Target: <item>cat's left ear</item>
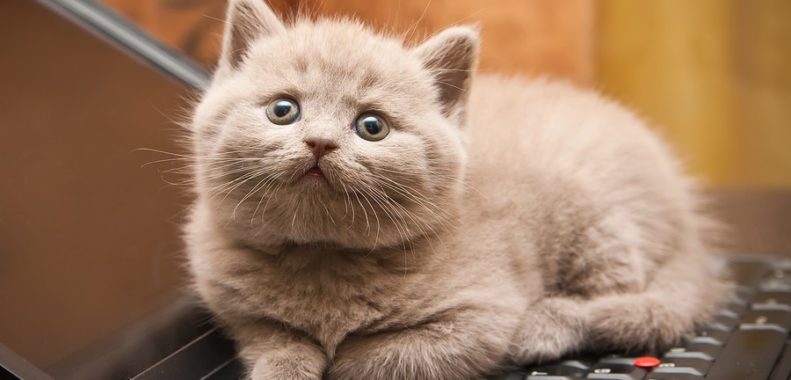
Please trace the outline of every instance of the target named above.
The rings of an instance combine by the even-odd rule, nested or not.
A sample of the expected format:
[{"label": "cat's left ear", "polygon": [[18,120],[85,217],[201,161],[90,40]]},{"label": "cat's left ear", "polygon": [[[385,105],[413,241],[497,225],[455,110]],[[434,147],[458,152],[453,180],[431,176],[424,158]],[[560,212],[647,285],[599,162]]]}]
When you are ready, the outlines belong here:
[{"label": "cat's left ear", "polygon": [[439,91],[439,99],[444,115],[461,125],[466,123],[466,107],[472,79],[478,62],[480,39],[477,27],[461,26],[446,29],[414,48],[413,52],[421,61],[424,67],[432,73],[436,87]]},{"label": "cat's left ear", "polygon": [[271,9],[265,4],[264,0],[230,0],[228,7],[223,38],[223,43],[220,61],[221,66],[226,65],[231,69],[237,68],[252,42],[261,37],[284,32],[286,28]]}]

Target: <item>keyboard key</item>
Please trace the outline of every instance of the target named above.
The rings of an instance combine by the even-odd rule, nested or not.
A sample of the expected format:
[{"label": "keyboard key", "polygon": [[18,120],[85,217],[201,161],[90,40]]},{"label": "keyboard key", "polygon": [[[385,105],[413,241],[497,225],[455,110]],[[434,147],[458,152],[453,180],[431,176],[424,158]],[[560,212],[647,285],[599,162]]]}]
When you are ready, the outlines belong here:
[{"label": "keyboard key", "polygon": [[597,364],[596,366],[592,367],[586,378],[588,379],[615,380],[642,380],[647,373],[645,370],[629,365],[611,364]]},{"label": "keyboard key", "polygon": [[711,356],[702,352],[690,351],[670,351],[663,356],[663,360],[672,359],[696,359],[708,361],[714,361],[714,357]]},{"label": "keyboard key", "polygon": [[727,310],[738,316],[739,316],[745,312],[747,308],[747,303],[732,301],[730,301],[723,305],[723,310]]},{"label": "keyboard key", "polygon": [[735,331],[722,350],[708,373],[707,378],[721,380],[766,380],[774,363],[784,346],[786,338],[786,333],[771,329],[745,329],[741,328]]},{"label": "keyboard key", "polygon": [[707,344],[720,346],[724,345],[724,341],[715,338],[710,336],[694,336],[685,339],[685,345],[696,344]]},{"label": "keyboard key", "polygon": [[727,333],[729,333],[734,329],[715,321],[712,321],[707,323],[702,327],[708,330],[712,330],[721,331]]},{"label": "keyboard key", "polygon": [[613,355],[608,355],[602,358],[595,364],[600,365],[625,365],[629,366],[633,365],[634,361],[635,361],[636,357],[629,356]]},{"label": "keyboard key", "polygon": [[733,290],[733,297],[727,302],[730,302],[745,305],[749,304],[756,292],[754,288],[741,286],[736,286]]},{"label": "keyboard key", "polygon": [[738,320],[739,318],[739,314],[734,312],[734,311],[725,308],[718,310],[715,314],[715,316],[719,316],[726,317],[730,319],[734,319]]},{"label": "keyboard key", "polygon": [[701,328],[695,331],[695,335],[687,338],[690,343],[696,343],[694,338],[710,338],[722,343],[723,344],[726,342],[730,335],[730,331],[725,331],[713,329],[705,328]]},{"label": "keyboard key", "polygon": [[[525,380],[526,376],[526,374],[522,372],[511,372],[513,373],[508,373],[504,374],[494,377],[490,377],[489,380]],[[548,380],[550,379],[544,378],[544,380]]]},{"label": "keyboard key", "polygon": [[652,372],[645,377],[645,380],[699,380],[704,378],[699,376],[689,374],[667,373],[662,373]]},{"label": "keyboard key", "polygon": [[739,318],[735,318],[726,316],[721,314],[719,315],[715,315],[715,318],[711,321],[702,326],[703,328],[711,330],[717,330],[727,332],[733,331],[739,323]]},{"label": "keyboard key", "polygon": [[783,353],[781,357],[775,366],[769,379],[770,380],[786,380],[791,378],[791,343],[786,343]]},{"label": "keyboard key", "polygon": [[528,371],[528,380],[538,379],[545,380],[550,380],[571,378],[572,379],[577,378],[579,379],[584,378],[588,371],[588,366],[579,361],[564,361],[558,363],[543,365],[532,368]]},{"label": "keyboard key", "polygon": [[720,314],[721,315],[715,315],[714,322],[724,327],[728,331],[733,330],[739,323],[739,318]]},{"label": "keyboard key", "polygon": [[528,374],[525,380],[583,380],[584,377],[573,376],[555,375],[551,375],[540,372],[535,371]]},{"label": "keyboard key", "polygon": [[655,369],[653,372],[654,373],[683,374],[692,375],[699,377],[703,377],[705,374],[698,370],[694,368],[690,367],[685,367],[667,366],[665,367],[660,367]]},{"label": "keyboard key", "polygon": [[791,271],[791,259],[781,259],[774,263],[773,266],[776,269],[787,271]]},{"label": "keyboard key", "polygon": [[670,358],[666,358],[661,361],[663,362],[657,367],[659,368],[680,367],[691,368],[696,370],[704,375],[708,372],[713,362],[710,361],[698,359]]},{"label": "keyboard key", "polygon": [[717,356],[721,350],[721,346],[709,344],[692,343],[684,347],[674,347],[665,353],[663,359],[697,359],[709,361],[713,361]]},{"label": "keyboard key", "polygon": [[760,288],[763,291],[778,291],[791,292],[791,282],[787,279],[780,279],[770,278],[761,283]]},{"label": "keyboard key", "polygon": [[660,365],[661,363],[660,359],[650,356],[646,356],[642,357],[639,357],[634,360],[633,365],[642,369],[649,370]]},{"label": "keyboard key", "polygon": [[753,310],[746,313],[742,316],[741,323],[743,325],[758,326],[759,329],[761,325],[773,325],[778,327],[787,331],[791,328],[791,312],[775,310]]},{"label": "keyboard key", "polygon": [[791,292],[762,292],[757,294],[753,301],[752,310],[774,310],[791,312]]},{"label": "keyboard key", "polygon": [[559,363],[562,365],[587,371],[593,365],[593,361],[589,359],[580,358],[573,360],[565,360]]}]

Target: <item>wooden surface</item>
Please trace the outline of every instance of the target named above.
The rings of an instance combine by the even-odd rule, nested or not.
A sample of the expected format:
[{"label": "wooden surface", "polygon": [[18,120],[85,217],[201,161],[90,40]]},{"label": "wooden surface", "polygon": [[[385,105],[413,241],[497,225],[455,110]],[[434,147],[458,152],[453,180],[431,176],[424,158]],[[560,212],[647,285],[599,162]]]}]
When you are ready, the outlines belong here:
[{"label": "wooden surface", "polygon": [[791,57],[791,1],[777,0],[754,1],[742,0],[673,0],[641,2],[630,0],[600,1],[596,23],[597,65],[596,81],[604,92],[622,101],[642,114],[668,137],[685,158],[693,172],[715,184],[735,186],[791,186]]}]

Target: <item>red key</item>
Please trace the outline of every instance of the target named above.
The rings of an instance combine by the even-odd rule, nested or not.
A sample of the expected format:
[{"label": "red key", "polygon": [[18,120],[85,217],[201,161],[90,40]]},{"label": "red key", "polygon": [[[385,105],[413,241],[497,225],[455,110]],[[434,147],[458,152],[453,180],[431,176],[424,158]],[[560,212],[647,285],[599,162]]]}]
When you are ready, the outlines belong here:
[{"label": "red key", "polygon": [[634,360],[633,365],[640,368],[647,369],[651,369],[658,366],[661,362],[659,358],[654,357],[646,356],[644,357],[639,357]]}]

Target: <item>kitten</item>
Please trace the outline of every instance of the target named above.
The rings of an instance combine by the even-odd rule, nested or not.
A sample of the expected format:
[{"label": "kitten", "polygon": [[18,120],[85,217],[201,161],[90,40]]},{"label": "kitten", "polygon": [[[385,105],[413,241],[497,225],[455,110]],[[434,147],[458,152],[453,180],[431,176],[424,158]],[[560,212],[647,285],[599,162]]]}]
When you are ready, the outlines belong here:
[{"label": "kitten", "polygon": [[233,335],[253,379],[466,379],[493,372],[509,363],[527,364],[586,349],[652,350],[670,344],[711,315],[724,289],[710,274],[704,239],[709,223],[697,210],[698,196],[665,145],[636,116],[610,101],[562,83],[483,75],[473,79],[480,44],[476,29],[451,27],[413,48],[398,40],[373,33],[355,22],[340,20],[298,21],[287,27],[259,0],[231,0],[220,62],[193,119],[197,198],[186,233],[190,266],[198,293]]}]

